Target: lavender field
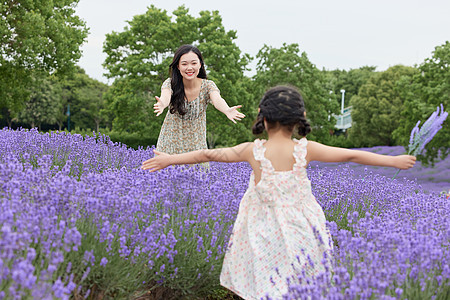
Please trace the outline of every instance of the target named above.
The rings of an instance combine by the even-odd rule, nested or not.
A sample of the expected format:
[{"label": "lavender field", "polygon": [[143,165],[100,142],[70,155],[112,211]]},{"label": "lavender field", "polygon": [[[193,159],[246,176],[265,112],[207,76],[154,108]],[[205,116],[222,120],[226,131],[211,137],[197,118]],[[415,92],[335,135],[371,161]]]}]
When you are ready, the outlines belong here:
[{"label": "lavender field", "polygon": [[[154,155],[151,148],[134,150],[112,142],[105,136],[85,137],[63,133],[40,133],[36,131],[3,129],[0,133],[0,299],[226,299],[230,297],[219,285],[219,276],[224,253],[238,209],[240,200],[246,189],[251,170],[247,164],[211,163],[210,169],[176,166],[154,173],[139,170],[142,161]],[[366,169],[350,165],[325,167],[314,165],[308,170],[315,196],[324,209],[334,244],[332,264],[327,266],[328,271],[313,280],[298,275],[284,299],[448,299],[450,295],[450,200],[439,191],[448,188],[448,159],[432,168],[416,167],[410,171],[401,171],[396,180],[391,179],[396,170]],[[399,148],[380,148],[371,151],[403,151]]]},{"label": "lavender field", "polygon": [[[408,180],[415,181],[426,192],[435,192],[439,193],[444,192],[448,193],[450,190],[450,155],[443,160],[439,160],[434,166],[423,166],[421,162],[417,162],[413,168],[408,170],[403,170],[399,173],[397,178],[404,178]],[[367,171],[379,174],[392,179],[397,170],[392,168],[384,167],[365,166],[354,163],[348,163],[347,166],[353,170],[356,174],[360,175]],[[385,155],[396,155],[405,154],[405,149],[401,146],[379,146],[377,147],[359,149]],[[331,169],[338,168],[341,164],[313,162],[309,165],[313,168],[318,167]]]}]

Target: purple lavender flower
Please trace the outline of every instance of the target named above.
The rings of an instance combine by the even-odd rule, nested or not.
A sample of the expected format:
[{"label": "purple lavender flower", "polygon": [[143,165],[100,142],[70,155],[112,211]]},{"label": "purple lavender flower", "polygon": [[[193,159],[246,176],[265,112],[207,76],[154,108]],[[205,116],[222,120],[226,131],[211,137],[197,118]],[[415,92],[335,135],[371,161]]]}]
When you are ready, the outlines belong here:
[{"label": "purple lavender flower", "polygon": [[103,257],[100,262],[100,266],[104,266],[108,263],[108,259],[105,257]]},{"label": "purple lavender flower", "polygon": [[442,104],[438,106],[436,111],[432,113],[432,114],[422,126],[419,131],[420,120],[413,129],[411,133],[410,142],[408,148],[408,153],[415,156],[421,153],[424,148],[428,142],[430,142],[435,135],[442,127],[443,122],[445,121],[448,115],[448,112],[445,112]]},{"label": "purple lavender flower", "polygon": [[[431,141],[436,134],[442,127],[443,122],[445,121],[448,115],[448,112],[445,112],[442,104],[438,106],[436,111],[431,114],[431,115],[425,122],[419,130],[420,119],[416,124],[411,133],[408,148],[408,154],[411,155],[416,156],[420,154],[428,143]],[[397,176],[400,171],[400,168],[394,176],[393,179]]]}]

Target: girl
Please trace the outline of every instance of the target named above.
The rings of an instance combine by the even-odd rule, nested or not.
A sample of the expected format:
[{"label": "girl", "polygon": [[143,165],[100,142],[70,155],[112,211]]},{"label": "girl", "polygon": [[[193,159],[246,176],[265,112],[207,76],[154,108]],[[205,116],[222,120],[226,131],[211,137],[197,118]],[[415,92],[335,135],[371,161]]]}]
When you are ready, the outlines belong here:
[{"label": "girl", "polygon": [[[287,290],[286,278],[304,271],[307,276],[313,276],[324,270],[322,262],[325,252],[331,251],[331,243],[326,227],[324,213],[312,194],[306,170],[308,163],[315,160],[326,162],[354,162],[368,165],[387,166],[403,169],[411,168],[417,158],[408,155],[388,156],[361,151],[326,146],[316,142],[309,141],[304,137],[312,130],[306,119],[304,102],[298,91],[294,88],[281,86],[270,89],[263,97],[259,105],[259,113],[253,129],[253,134],[259,134],[266,130],[268,134],[268,140],[257,140],[228,148],[196,151],[178,155],[169,155],[156,151],[157,156],[144,162],[142,168],[153,172],[174,164],[187,164],[211,161],[228,162],[248,162],[253,169],[248,188],[240,203],[239,211],[225,257],[220,278],[222,285],[245,299],[259,299],[267,295],[274,299],[280,299]],[[299,140],[292,138],[294,127],[303,138]]]},{"label": "girl", "polygon": [[169,113],[165,117],[158,140],[156,150],[170,154],[174,154],[187,152],[202,149],[207,149],[206,138],[206,110],[208,103],[212,103],[218,110],[222,112],[234,123],[246,116],[237,110],[241,105],[229,107],[224,99],[220,96],[220,92],[214,82],[206,79],[206,73],[202,55],[198,49],[191,45],[182,45],[175,53],[173,61],[170,65],[170,77],[163,84],[161,90],[161,97],[155,97],[157,101],[154,107],[154,111],[158,117],[163,112],[166,107],[170,105]]}]

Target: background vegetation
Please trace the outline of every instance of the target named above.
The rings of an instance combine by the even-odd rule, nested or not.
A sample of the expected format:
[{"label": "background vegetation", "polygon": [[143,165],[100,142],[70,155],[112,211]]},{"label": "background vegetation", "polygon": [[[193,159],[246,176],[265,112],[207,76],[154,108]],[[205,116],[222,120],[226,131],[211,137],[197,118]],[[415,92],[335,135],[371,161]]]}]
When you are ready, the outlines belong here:
[{"label": "background vegetation", "polygon": [[[242,112],[248,116],[236,126],[211,106],[207,114],[208,147],[228,146],[253,139],[249,129],[254,119],[259,100],[266,89],[277,84],[295,85],[301,91],[307,104],[308,116],[314,129],[310,139],[342,147],[369,147],[381,145],[408,145],[410,131],[418,120],[424,120],[442,103],[447,110],[450,104],[450,42],[437,46],[431,56],[418,66],[394,66],[384,71],[376,71],[375,65],[348,70],[319,70],[298,44],[285,44],[278,49],[265,44],[254,58],[242,52],[235,43],[237,32],[225,30],[219,11],[204,11],[193,17],[185,6],[181,6],[170,14],[151,5],[142,15],[136,15],[121,32],[112,32],[107,35],[104,50],[107,56],[104,62],[108,77],[114,81],[110,86],[91,78],[75,64],[80,55],[79,48],[89,33],[85,23],[73,14],[75,1],[29,1],[22,5],[13,2],[1,3],[0,10],[3,17],[0,27],[1,34],[0,79],[0,126],[14,128],[38,128],[42,131],[55,130],[68,130],[89,135],[95,131],[110,135],[112,140],[122,142],[132,147],[150,146],[156,143],[164,116],[156,117],[152,109],[154,97],[159,95],[162,82],[169,76],[168,68],[175,50],[183,43],[195,44],[203,53],[209,79],[215,81],[229,105],[243,104]],[[450,128],[448,119],[435,139],[427,145],[425,156],[419,158],[423,161],[432,163],[440,156],[448,156],[450,146]],[[353,126],[346,132],[337,131],[334,127],[336,122],[334,115],[339,113],[342,88],[345,92],[346,106],[353,105]],[[253,77],[245,75],[253,59],[257,63]]]}]

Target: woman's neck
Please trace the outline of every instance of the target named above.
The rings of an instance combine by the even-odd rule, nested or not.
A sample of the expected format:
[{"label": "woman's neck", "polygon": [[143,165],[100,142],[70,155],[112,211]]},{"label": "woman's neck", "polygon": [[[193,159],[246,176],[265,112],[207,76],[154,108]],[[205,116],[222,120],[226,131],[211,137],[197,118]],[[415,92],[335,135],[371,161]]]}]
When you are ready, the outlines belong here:
[{"label": "woman's neck", "polygon": [[197,88],[201,85],[202,79],[197,77],[198,78],[196,78],[192,80],[185,80],[183,77],[183,84],[185,89],[193,89]]}]

